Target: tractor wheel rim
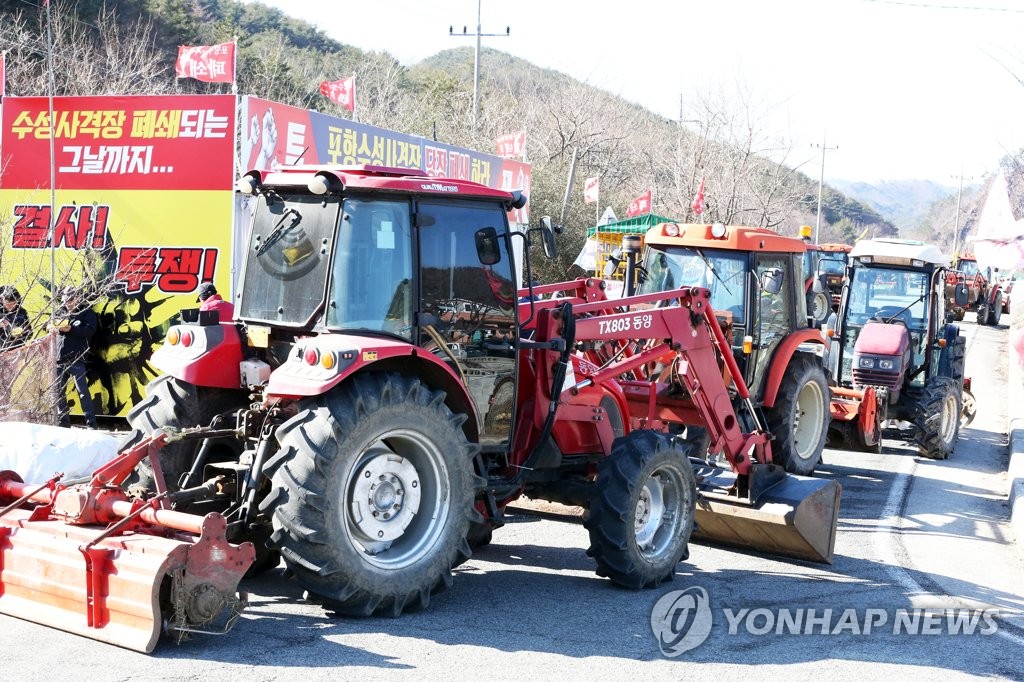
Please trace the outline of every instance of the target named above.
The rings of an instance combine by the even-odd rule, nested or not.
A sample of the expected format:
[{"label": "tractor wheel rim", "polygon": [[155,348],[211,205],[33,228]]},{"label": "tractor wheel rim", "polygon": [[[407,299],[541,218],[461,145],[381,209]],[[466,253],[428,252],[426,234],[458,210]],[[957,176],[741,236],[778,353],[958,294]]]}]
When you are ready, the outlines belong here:
[{"label": "tractor wheel rim", "polygon": [[953,442],[957,424],[960,416],[957,412],[956,399],[955,395],[947,395],[943,400],[942,409],[940,438],[944,444],[948,445]]},{"label": "tractor wheel rim", "polygon": [[393,430],[376,439],[364,451],[351,471],[346,489],[344,522],[347,538],[360,551],[367,562],[381,568],[399,569],[411,565],[430,552],[442,534],[447,520],[450,503],[447,468],[442,454],[434,443],[418,432],[403,430]]},{"label": "tractor wheel rim", "polygon": [[682,474],[672,466],[664,466],[653,471],[641,490],[636,505],[634,520],[635,539],[637,547],[642,556],[651,561],[656,561],[675,548],[676,539],[687,522],[687,511],[690,507],[689,500],[690,491],[686,486]]},{"label": "tractor wheel rim", "polygon": [[797,455],[802,459],[808,459],[815,453],[821,437],[824,420],[824,396],[819,385],[815,382],[809,381],[802,386],[797,398],[793,427],[793,441]]}]

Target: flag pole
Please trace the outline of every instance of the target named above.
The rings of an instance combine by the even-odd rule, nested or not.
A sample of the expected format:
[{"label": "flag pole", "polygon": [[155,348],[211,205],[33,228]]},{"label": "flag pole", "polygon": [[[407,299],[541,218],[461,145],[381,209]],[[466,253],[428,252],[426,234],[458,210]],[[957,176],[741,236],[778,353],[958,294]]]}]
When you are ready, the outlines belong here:
[{"label": "flag pole", "polygon": [[[233,41],[233,59],[232,82],[232,94],[237,95],[237,64],[238,42],[238,36],[235,34]],[[237,102],[236,107],[237,109]]]},{"label": "flag pole", "polygon": [[55,258],[55,226],[56,200],[55,196],[56,176],[55,150],[54,99],[55,81],[53,67],[53,49],[51,8],[49,0],[44,3],[46,11],[47,23],[48,98],[49,131],[50,183],[50,212],[48,230],[48,236],[50,255],[51,318],[57,315],[56,281]]},{"label": "flag pole", "polygon": [[351,95],[352,99],[352,120],[355,122],[359,122],[358,114],[356,107],[357,106],[356,99],[356,90],[355,86],[356,78],[356,73],[357,72],[353,71],[352,82],[352,91]]}]

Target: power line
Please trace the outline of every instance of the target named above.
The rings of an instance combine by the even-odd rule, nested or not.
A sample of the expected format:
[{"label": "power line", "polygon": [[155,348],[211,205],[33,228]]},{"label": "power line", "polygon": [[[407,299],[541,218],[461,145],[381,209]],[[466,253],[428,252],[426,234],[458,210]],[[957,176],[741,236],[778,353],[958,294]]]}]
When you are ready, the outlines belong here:
[{"label": "power line", "polygon": [[928,9],[953,10],[958,10],[1011,13],[1024,14],[1024,9],[1004,7],[986,7],[980,6],[958,5],[937,4],[918,2],[910,2],[902,0],[862,0],[863,2]]}]

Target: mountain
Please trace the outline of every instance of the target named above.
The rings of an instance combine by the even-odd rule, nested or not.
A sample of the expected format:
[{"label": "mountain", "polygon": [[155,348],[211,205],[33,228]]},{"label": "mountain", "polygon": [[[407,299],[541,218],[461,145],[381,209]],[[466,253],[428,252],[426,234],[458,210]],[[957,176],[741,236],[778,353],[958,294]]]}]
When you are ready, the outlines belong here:
[{"label": "mountain", "polygon": [[901,234],[905,235],[910,231],[916,229],[929,214],[934,204],[948,199],[952,194],[955,198],[957,188],[946,186],[927,180],[901,180],[872,183],[857,181],[836,180],[828,183],[845,194],[869,206],[894,224]]}]

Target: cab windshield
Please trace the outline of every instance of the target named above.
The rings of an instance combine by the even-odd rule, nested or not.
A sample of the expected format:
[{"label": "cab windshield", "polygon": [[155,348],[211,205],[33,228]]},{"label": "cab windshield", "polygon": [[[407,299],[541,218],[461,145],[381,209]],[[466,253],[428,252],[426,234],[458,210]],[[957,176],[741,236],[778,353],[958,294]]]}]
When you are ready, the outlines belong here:
[{"label": "cab windshield", "polygon": [[281,196],[275,192],[254,199],[256,207],[250,236],[238,316],[247,319],[285,325],[302,325],[312,318],[322,303],[330,260],[330,254],[340,203],[337,197],[327,199],[309,194]]},{"label": "cab windshield", "polygon": [[962,260],[959,265],[959,269],[966,277],[975,277],[979,272],[979,268],[976,260]]},{"label": "cab windshield", "polygon": [[741,322],[745,319],[744,308],[746,279],[745,275],[746,257],[730,252],[711,250],[700,250],[682,247],[668,247],[664,248],[650,247],[645,263],[647,276],[638,293],[652,293],[671,290],[686,286],[696,286],[711,289],[711,304],[713,309],[732,312],[734,320]]},{"label": "cab windshield", "polygon": [[843,275],[845,272],[846,264],[845,257],[838,255],[824,255],[820,258],[818,267],[819,271],[824,274]]},{"label": "cab windshield", "polygon": [[901,320],[911,328],[924,328],[926,324],[926,296],[929,284],[929,273],[881,267],[856,267],[854,271],[849,293],[849,322],[860,326],[873,317],[885,319],[894,318]]}]

